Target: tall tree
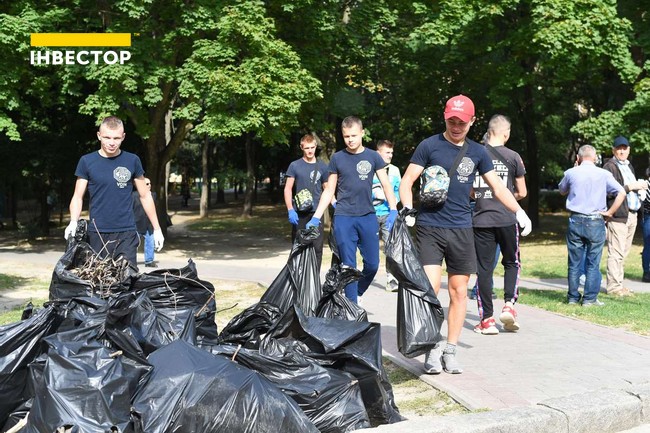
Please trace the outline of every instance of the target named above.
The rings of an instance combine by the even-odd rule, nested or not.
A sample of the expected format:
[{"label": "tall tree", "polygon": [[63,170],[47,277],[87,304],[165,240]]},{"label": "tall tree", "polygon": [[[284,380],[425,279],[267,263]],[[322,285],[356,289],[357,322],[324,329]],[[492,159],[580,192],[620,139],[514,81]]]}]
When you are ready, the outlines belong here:
[{"label": "tall tree", "polygon": [[[513,117],[515,128],[519,128],[524,143],[523,152],[527,167],[530,196],[529,201],[529,212],[534,223],[538,223],[540,178],[542,154],[540,143],[551,133],[543,128],[558,125],[547,121],[547,117],[558,115],[576,122],[577,103],[590,105],[596,102],[588,99],[592,94],[585,87],[600,86],[609,72],[614,71],[625,81],[630,81],[638,72],[629,55],[628,22],[617,15],[615,2],[608,0],[565,0],[453,1],[438,2],[427,7],[429,12],[423,15],[424,21],[412,34],[423,54],[434,55],[440,64],[440,70],[447,70],[448,89],[466,93],[474,98],[482,115],[488,117],[492,110],[502,110]],[[568,139],[565,143],[551,143],[568,148],[573,145]]]}]

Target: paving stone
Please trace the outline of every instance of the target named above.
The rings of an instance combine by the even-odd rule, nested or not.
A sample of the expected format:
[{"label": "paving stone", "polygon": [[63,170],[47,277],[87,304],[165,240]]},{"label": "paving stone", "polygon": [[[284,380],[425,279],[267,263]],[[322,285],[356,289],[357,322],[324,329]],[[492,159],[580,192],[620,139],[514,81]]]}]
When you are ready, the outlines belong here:
[{"label": "paving stone", "polygon": [[565,415],[568,420],[568,433],[590,433],[597,432],[601,433],[616,432],[637,426],[642,423],[641,413],[642,409],[641,400],[637,397],[623,390],[606,390],[594,391],[561,398],[555,398],[543,401],[539,405],[554,409]]}]

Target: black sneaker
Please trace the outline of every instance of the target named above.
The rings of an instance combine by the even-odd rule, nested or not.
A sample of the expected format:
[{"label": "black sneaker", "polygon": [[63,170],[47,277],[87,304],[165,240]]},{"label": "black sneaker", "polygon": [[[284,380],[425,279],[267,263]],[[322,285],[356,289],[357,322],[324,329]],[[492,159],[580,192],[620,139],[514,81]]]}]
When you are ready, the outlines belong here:
[{"label": "black sneaker", "polygon": [[159,266],[154,262],[147,262],[149,263],[145,263],[145,267],[149,267],[156,268]]}]

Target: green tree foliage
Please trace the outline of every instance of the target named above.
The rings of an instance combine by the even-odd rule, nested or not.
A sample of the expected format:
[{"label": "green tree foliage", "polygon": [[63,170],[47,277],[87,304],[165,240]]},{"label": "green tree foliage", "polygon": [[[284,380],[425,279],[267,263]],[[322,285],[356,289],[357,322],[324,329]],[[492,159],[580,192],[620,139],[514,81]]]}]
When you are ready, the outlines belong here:
[{"label": "green tree foliage", "polygon": [[[442,111],[446,98],[464,92],[475,100],[478,117],[469,137],[480,140],[492,113],[508,114],[514,122],[509,145],[523,155],[528,169],[529,211],[536,221],[539,187],[554,182],[571,163],[578,145],[589,142],[605,150],[613,136],[622,133],[650,149],[649,101],[650,89],[646,59],[650,38],[648,6],[641,0],[448,0],[435,1],[375,0],[279,0],[255,1],[233,0],[143,0],[45,2],[34,0],[19,0],[0,4],[0,50],[5,60],[0,66],[0,145],[39,132],[56,131],[52,136],[74,144],[78,153],[89,145],[59,119],[91,124],[104,114],[114,113],[130,119],[127,134],[141,140],[147,175],[162,189],[165,163],[173,157],[191,130],[218,143],[215,171],[247,173],[249,186],[257,179],[281,168],[267,160],[284,158],[288,140],[294,149],[301,134],[315,131],[330,151],[336,149],[340,119],[348,115],[360,115],[372,140],[388,138],[397,143],[395,162],[405,168],[414,147],[425,137],[443,129]],[[29,32],[125,32],[133,34],[132,58],[127,65],[32,67],[27,63]]]},{"label": "green tree foliage", "polygon": [[624,36],[631,38],[630,58],[635,64],[637,68],[632,68],[629,74],[625,76],[627,82],[633,83],[629,89],[614,96],[612,103],[598,109],[588,111],[588,117],[574,126],[573,131],[581,135],[601,149],[609,149],[613,138],[618,135],[626,135],[635,145],[635,153],[639,150],[650,150],[650,77],[650,64],[647,60],[647,54],[650,50],[650,8],[646,2],[634,0],[618,1],[620,13],[628,24],[625,29]]}]

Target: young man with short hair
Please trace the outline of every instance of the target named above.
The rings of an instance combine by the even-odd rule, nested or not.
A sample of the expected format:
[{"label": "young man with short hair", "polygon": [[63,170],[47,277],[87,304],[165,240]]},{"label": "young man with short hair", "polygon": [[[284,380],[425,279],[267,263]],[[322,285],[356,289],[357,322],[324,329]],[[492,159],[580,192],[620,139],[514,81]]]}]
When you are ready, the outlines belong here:
[{"label": "young man with short hair", "polygon": [[121,150],[121,145],[125,137],[123,122],[115,116],[109,116],[102,121],[97,134],[100,145],[100,150],[80,157],[75,173],[77,177],[73,196],[70,203],[70,222],[64,233],[65,240],[75,235],[78,221],[82,211],[84,193],[88,190],[90,199],[89,211],[88,237],[91,248],[102,257],[125,258],[133,268],[137,269],[137,249],[139,241],[133,210],[132,190],[135,185],[145,212],[153,227],[153,234],[156,251],[162,250],[164,238],[159,224],[153,199],[149,189],[145,184],[144,172],[140,159],[137,155]]},{"label": "young man with short hair", "polygon": [[[462,373],[463,369],[456,357],[456,350],[466,313],[467,287],[470,275],[477,272],[470,202],[470,193],[476,173],[480,175],[492,190],[495,197],[516,215],[517,222],[522,226],[522,235],[527,235],[531,229],[531,221],[510,192],[496,175],[491,159],[483,146],[466,137],[475,120],[475,108],[471,99],[463,95],[457,95],[447,101],[444,112],[446,131],[423,140],[417,147],[403,176],[399,192],[404,208],[413,208],[412,186],[427,168],[437,166],[445,170],[450,178],[446,200],[441,205],[434,207],[420,206],[417,217],[416,228],[418,250],[423,267],[436,294],[440,291],[443,259],[447,265],[449,299],[447,344],[440,342],[425,356],[424,370],[428,374],[438,374],[444,371],[454,374]],[[461,157],[453,173],[449,173],[456,160]]]},{"label": "young man with short hair", "polygon": [[[372,191],[372,197],[379,228],[380,238],[385,244],[388,238],[390,232],[386,224],[390,213],[390,206],[383,192],[383,188],[376,174],[373,178]],[[380,140],[375,147],[377,151],[387,165],[385,169],[397,201],[399,204],[399,187],[401,180],[401,174],[399,168],[391,163],[394,152],[394,144],[388,140]],[[387,271],[386,286],[386,291],[395,292],[398,290],[398,283],[395,277],[391,273]]]},{"label": "young man with short hair", "polygon": [[360,252],[363,260],[362,278],[358,282],[349,283],[345,289],[345,294],[348,299],[358,303],[376,275],[379,264],[379,248],[378,225],[372,201],[372,180],[375,173],[378,177],[390,208],[387,224],[389,232],[397,216],[396,199],[384,168],[386,164],[376,151],[363,147],[364,128],[360,119],[350,115],[341,122],[342,133],[346,148],[335,153],[330,161],[328,183],[323,192],[317,209],[307,227],[320,225],[320,219],[333,197],[337,199],[334,217],[334,233],[342,264],[356,268],[356,261],[357,248]]},{"label": "young man with short hair", "polygon": [[[313,216],[320,199],[322,190],[327,184],[327,165],[316,157],[317,142],[313,134],[305,134],[300,141],[300,147],[303,153],[302,157],[292,162],[289,166],[286,173],[286,181],[284,189],[284,198],[288,213],[288,220],[292,227],[292,241],[294,243],[298,230],[304,229]],[[324,235],[322,222],[319,226],[319,235],[313,242],[317,258],[318,270],[321,267]],[[296,193],[309,191],[312,203],[308,208],[301,209],[296,202]]]}]

